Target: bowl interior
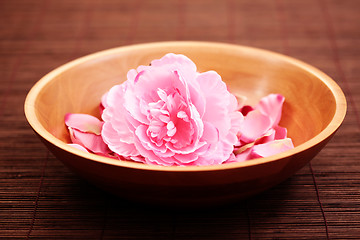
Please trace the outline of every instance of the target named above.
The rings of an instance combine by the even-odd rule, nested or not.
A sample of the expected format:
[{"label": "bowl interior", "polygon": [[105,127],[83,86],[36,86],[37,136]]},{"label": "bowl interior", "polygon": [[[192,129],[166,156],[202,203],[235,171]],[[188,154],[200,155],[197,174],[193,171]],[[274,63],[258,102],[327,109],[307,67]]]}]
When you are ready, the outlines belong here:
[{"label": "bowl interior", "polygon": [[248,99],[247,103],[256,104],[262,96],[272,93],[279,93],[285,96],[285,102],[282,119],[280,125],[286,127],[289,135],[293,140],[296,147],[314,137],[327,127],[334,117],[336,109],[336,100],[334,94],[323,80],[319,79],[318,75],[310,71],[300,63],[287,57],[266,51],[245,47],[222,44],[198,43],[160,43],[156,44],[139,45],[109,50],[85,57],[70,63],[54,71],[46,76],[34,102],[35,115],[40,123],[50,133],[64,142],[69,142],[69,135],[64,123],[64,114],[69,113],[87,113],[99,117],[99,104],[102,95],[114,85],[125,81],[127,71],[140,65],[148,65],[153,59],[160,58],[168,52],[184,54],[194,61],[200,72],[211,70],[217,71],[228,86],[230,91],[236,95],[245,95]]}]

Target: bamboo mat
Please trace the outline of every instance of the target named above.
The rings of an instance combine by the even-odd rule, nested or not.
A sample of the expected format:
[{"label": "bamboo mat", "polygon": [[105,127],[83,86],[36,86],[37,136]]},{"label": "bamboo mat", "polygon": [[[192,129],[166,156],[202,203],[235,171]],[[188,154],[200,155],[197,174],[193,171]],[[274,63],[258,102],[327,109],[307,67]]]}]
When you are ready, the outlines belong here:
[{"label": "bamboo mat", "polygon": [[[360,239],[360,233],[360,69],[360,0],[230,0],[226,1],[206,0],[146,0],[142,1],[110,0],[36,0],[0,0],[0,102],[0,238],[11,239],[249,239]],[[322,152],[291,178],[270,190],[231,206],[195,212],[174,212],[137,205],[112,196],[92,186],[71,172],[49,153],[29,127],[23,113],[23,105],[26,94],[33,84],[51,70],[75,58],[104,49],[135,43],[166,40],[198,40],[228,42],[267,49],[293,56],[319,68],[335,79],[345,92],[348,102],[348,112],[344,123],[335,136]]]}]

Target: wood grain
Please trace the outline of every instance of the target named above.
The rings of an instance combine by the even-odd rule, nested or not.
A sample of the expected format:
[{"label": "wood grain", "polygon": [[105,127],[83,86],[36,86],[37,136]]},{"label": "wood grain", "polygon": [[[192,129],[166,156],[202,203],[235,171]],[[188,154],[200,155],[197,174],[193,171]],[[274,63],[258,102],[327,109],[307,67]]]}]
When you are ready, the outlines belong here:
[{"label": "wood grain", "polygon": [[[0,9],[0,72],[1,76],[0,95],[0,235],[6,239],[34,238],[39,239],[150,239],[327,239],[326,230],[313,179],[314,175],[328,228],[329,239],[357,239],[360,234],[360,139],[359,108],[360,104],[359,65],[360,42],[359,23],[359,1],[309,0],[276,1],[260,0],[220,1],[210,0],[183,1],[173,0],[164,2],[159,0],[134,1],[110,0],[53,1],[3,0]],[[232,206],[200,212],[168,212],[137,205],[107,194],[85,182],[68,170],[46,150],[27,124],[23,114],[23,104],[27,92],[34,83],[50,70],[73,59],[97,51],[130,43],[178,39],[230,42],[262,48],[285,53],[316,66],[334,78],[344,91],[349,103],[347,116],[341,128],[323,151],[312,162],[313,176],[308,165],[287,181],[266,192]]]}]

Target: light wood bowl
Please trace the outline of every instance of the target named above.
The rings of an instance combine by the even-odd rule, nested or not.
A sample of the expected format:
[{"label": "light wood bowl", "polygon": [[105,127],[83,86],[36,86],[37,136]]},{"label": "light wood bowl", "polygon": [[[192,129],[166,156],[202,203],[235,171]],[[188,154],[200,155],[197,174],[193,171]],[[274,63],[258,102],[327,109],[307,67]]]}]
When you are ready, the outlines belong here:
[{"label": "light wood bowl", "polygon": [[[54,70],[42,78],[30,91],[25,102],[25,114],[30,125],[52,153],[73,171],[94,184],[108,191],[126,198],[146,203],[165,204],[169,206],[195,206],[226,203],[258,193],[275,185],[288,178],[313,158],[327,143],[342,123],[346,113],[346,100],[339,86],[329,77],[314,67],[290,57],[264,50],[230,44],[203,42],[161,42],[120,47],[100,52],[77,59]],[[201,167],[163,167],[116,160],[83,152],[67,145],[69,138],[68,132],[64,124],[64,114],[69,113],[87,113],[99,117],[99,107],[100,97],[114,85],[126,80],[126,74],[129,69],[142,65],[148,65],[151,60],[159,58],[169,52],[185,54],[196,63],[199,71],[215,70],[220,74],[232,93],[248,96],[250,104],[254,104],[262,97],[271,93],[279,93],[285,96],[283,115],[280,125],[286,127],[295,145],[294,149],[270,157],[238,163]]]}]

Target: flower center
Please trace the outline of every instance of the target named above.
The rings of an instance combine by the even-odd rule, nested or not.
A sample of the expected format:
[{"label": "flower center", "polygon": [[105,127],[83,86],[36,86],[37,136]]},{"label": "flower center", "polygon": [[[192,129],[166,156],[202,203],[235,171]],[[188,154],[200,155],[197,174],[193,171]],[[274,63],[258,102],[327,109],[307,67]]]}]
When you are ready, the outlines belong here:
[{"label": "flower center", "polygon": [[183,147],[189,144],[192,129],[188,112],[188,106],[184,98],[180,93],[178,89],[174,89],[167,91],[158,88],[157,92],[158,100],[148,104],[148,118],[150,122],[149,126],[147,130],[147,134],[150,138],[152,142],[158,146],[165,144],[172,144],[172,147],[177,148]]}]

